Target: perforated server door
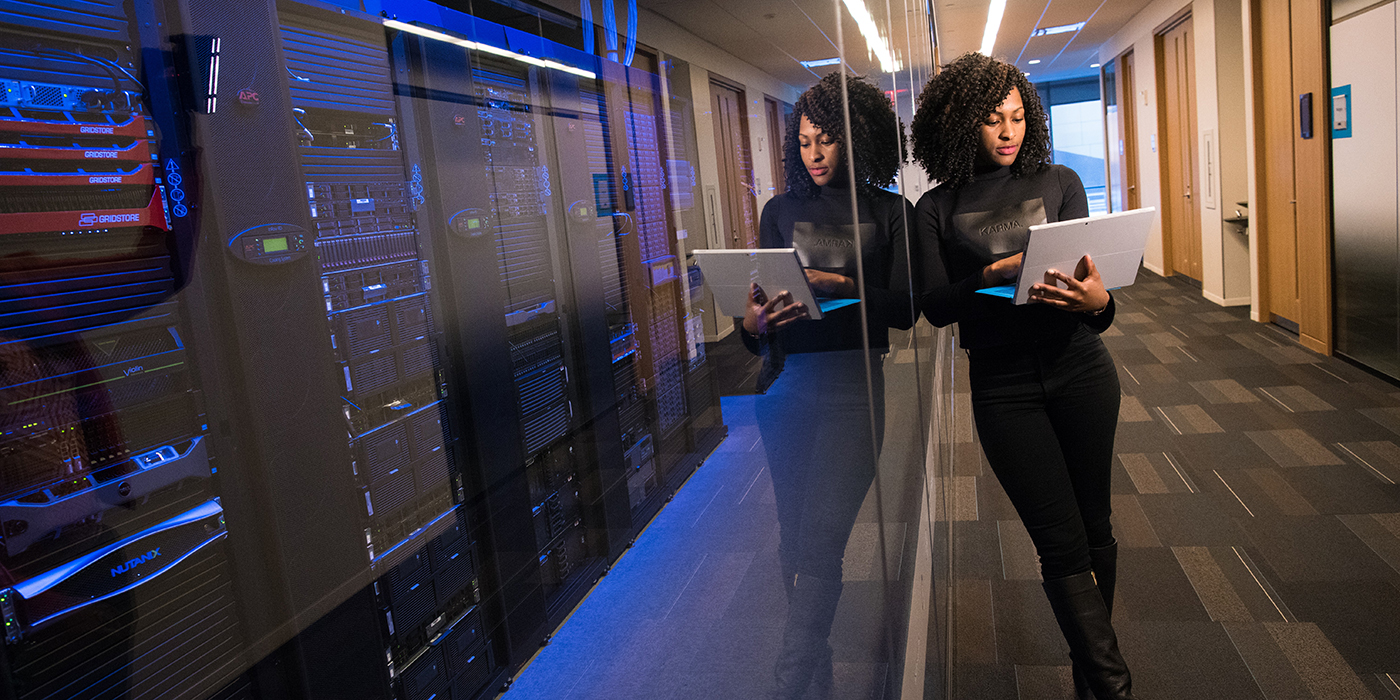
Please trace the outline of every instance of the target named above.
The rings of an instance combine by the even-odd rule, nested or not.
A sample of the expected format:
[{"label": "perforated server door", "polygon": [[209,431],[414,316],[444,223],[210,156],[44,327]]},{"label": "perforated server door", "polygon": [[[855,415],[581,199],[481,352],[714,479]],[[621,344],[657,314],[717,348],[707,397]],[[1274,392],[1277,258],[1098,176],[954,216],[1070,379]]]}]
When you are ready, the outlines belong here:
[{"label": "perforated server door", "polygon": [[[635,466],[631,490],[633,507],[639,520],[646,520],[658,505],[654,497],[671,492],[699,461],[692,458],[698,449],[705,454],[720,434],[708,430],[700,441],[690,417],[698,408],[702,412],[717,402],[707,373],[702,373],[703,357],[691,351],[686,299],[691,284],[678,243],[673,206],[684,202],[673,195],[666,169],[682,171],[678,164],[662,165],[672,160],[676,122],[667,112],[662,79],[657,73],[614,65],[605,67],[607,97],[611,102],[613,158],[625,165],[621,172],[617,214],[618,240],[629,309],[638,334],[637,390],[648,402],[654,425],[639,449],[629,453],[629,463]],[[694,401],[688,400],[687,378],[693,376],[691,383],[698,393]],[[659,70],[660,64],[651,56],[652,67]]]},{"label": "perforated server door", "polygon": [[195,243],[179,178],[185,165],[174,137],[158,139],[150,105],[168,66],[143,62],[141,20],[129,3],[99,2],[12,5],[0,17],[0,398],[0,596],[9,698],[207,698],[241,671],[244,644],[231,593],[223,506],[213,476],[215,463],[188,324],[189,252]]}]

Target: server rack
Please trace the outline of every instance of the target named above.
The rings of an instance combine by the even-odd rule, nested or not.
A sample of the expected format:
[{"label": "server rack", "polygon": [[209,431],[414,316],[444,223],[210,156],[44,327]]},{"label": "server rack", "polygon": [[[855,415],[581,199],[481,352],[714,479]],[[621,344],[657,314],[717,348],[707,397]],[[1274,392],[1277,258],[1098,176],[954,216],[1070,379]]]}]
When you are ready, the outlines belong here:
[{"label": "server rack", "polygon": [[[523,662],[676,486],[713,445],[696,439],[695,355],[685,349],[683,277],[668,227],[659,116],[616,95],[617,77],[587,78],[390,29],[379,18],[317,0],[257,2],[238,11],[182,0],[108,3],[86,29],[57,1],[0,24],[1,138],[1,246],[27,253],[0,270],[0,312],[6,352],[44,370],[0,389],[46,415],[10,414],[0,448],[0,558],[14,585],[0,593],[8,634],[6,653],[18,696],[156,697],[280,698],[343,693],[410,699],[479,697],[504,670]],[[447,30],[509,46],[547,42],[441,8]],[[48,652],[106,634],[117,640],[75,666]],[[117,592],[90,605],[64,607],[63,594],[112,588]],[[51,573],[70,572],[113,571],[113,583]]]},{"label": "server rack", "polygon": [[238,624],[224,540],[227,534],[195,361],[188,345],[187,309],[179,293],[188,276],[189,229],[171,222],[186,216],[177,159],[161,159],[168,144],[156,138],[147,86],[164,68],[144,64],[134,9],[119,2],[93,2],[79,14],[61,6],[32,4],[8,8],[0,23],[0,263],[0,566],[3,572],[4,662],[9,698],[204,698],[241,672],[244,638]]},{"label": "server rack", "polygon": [[616,124],[611,143],[615,161],[627,164],[620,173],[621,193],[615,213],[626,293],[632,318],[637,319],[639,367],[630,393],[643,396],[649,419],[631,424],[639,427],[624,433],[624,440],[644,429],[643,439],[630,443],[628,492],[634,520],[645,523],[724,436],[718,409],[718,396],[705,361],[697,317],[690,307],[692,280],[679,247],[676,208],[686,205],[691,183],[679,175],[690,172],[684,139],[676,137],[675,131],[684,128],[685,105],[667,99],[660,63],[653,58],[649,70],[605,64],[607,100],[612,107]]}]

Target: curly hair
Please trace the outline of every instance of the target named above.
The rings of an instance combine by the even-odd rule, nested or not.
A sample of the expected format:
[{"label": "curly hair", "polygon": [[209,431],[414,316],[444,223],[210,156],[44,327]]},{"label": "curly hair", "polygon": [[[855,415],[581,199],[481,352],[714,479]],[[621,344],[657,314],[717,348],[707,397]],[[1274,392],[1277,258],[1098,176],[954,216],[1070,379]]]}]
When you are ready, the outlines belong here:
[{"label": "curly hair", "polygon": [[[890,100],[875,86],[861,78],[848,78],[846,83],[851,119],[851,136],[855,148],[846,148],[844,142],[845,127],[843,116],[841,88],[842,72],[837,70],[827,75],[800,96],[786,125],[784,155],[787,189],[798,197],[809,198],[816,197],[820,190],[802,163],[799,140],[800,122],[803,115],[840,145],[843,157],[854,152],[854,167],[857,190],[864,195],[893,183],[902,161],[903,127],[894,114]],[[837,174],[841,178],[847,170],[844,161]]]},{"label": "curly hair", "polygon": [[978,53],[967,53],[947,65],[929,81],[919,95],[912,124],[913,156],[931,178],[957,188],[971,180],[981,145],[979,126],[1006,98],[1014,87],[1018,89],[1025,109],[1026,129],[1020,149],[1011,167],[1013,177],[1022,177],[1042,170],[1050,165],[1052,152],[1047,117],[1037,92],[1023,73],[1014,66]]}]

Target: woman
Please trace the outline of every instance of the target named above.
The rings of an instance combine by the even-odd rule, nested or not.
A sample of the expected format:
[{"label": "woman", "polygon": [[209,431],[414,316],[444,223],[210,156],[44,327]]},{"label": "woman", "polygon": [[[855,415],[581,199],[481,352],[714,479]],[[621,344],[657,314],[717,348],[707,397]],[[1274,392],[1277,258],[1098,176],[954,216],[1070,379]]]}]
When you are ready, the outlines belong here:
[{"label": "woman", "polygon": [[[830,697],[832,680],[832,651],[827,641],[842,588],[842,557],[858,512],[873,479],[883,422],[883,377],[881,357],[888,348],[888,328],[910,329],[915,317],[909,286],[905,228],[910,206],[902,196],[879,189],[893,182],[900,163],[900,126],[886,97],[874,86],[856,78],[845,81],[850,111],[851,148],[846,145],[841,72],[828,75],[798,99],[786,130],[787,192],[767,202],[760,217],[760,246],[767,248],[795,248],[812,287],[823,297],[860,298],[864,301],[824,313],[820,320],[809,320],[810,311],[783,289],[770,298],[755,284],[741,333],[750,351],[765,354],[767,392],[757,400],[758,421],[773,483],[780,529],[779,554],[789,606],[777,671],[778,698]],[[859,225],[852,225],[851,188],[855,188]]]},{"label": "woman", "polygon": [[1116,546],[1110,523],[1110,474],[1120,395],[1116,366],[1098,336],[1111,324],[1116,306],[1087,255],[1072,276],[1056,271],[1032,288],[1031,303],[1016,307],[1006,299],[976,293],[977,289],[1010,283],[1018,274],[1029,225],[1088,217],[1087,197],[1078,176],[1066,167],[1051,164],[1047,120],[1035,90],[1016,67],[979,54],[966,54],[946,67],[921,91],[913,124],[914,156],[940,185],[926,193],[916,207],[917,228],[930,281],[919,302],[923,312],[937,327],[959,322],[960,344],[968,352],[974,418],[987,460],[1030,533],[1040,560],[1044,589],[1071,651],[1077,696],[1082,699],[1132,699],[1130,674],[1118,650],[1110,615],[1116,572]]}]

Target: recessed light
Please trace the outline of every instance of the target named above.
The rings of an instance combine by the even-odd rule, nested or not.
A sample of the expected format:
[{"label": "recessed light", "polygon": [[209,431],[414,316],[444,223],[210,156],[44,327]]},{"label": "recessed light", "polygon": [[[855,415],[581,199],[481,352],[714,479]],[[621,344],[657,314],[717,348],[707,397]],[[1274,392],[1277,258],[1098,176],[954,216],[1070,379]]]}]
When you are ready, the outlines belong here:
[{"label": "recessed light", "polygon": [[804,66],[810,68],[837,65],[841,63],[842,59],[838,57],[833,58],[799,62]]},{"label": "recessed light", "polygon": [[1099,63],[1094,63],[1089,66],[1092,68],[1098,68],[1102,65]]},{"label": "recessed light", "polygon": [[1078,22],[1078,23],[1038,29],[1031,34],[1032,37],[1045,36],[1079,31],[1085,26],[1086,22]]},{"label": "recessed light", "polygon": [[1040,59],[1033,59],[1028,61],[1029,66],[1030,65],[1036,65],[1042,62],[1041,61]]}]

